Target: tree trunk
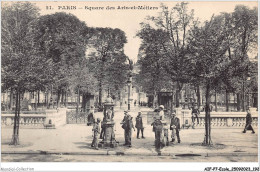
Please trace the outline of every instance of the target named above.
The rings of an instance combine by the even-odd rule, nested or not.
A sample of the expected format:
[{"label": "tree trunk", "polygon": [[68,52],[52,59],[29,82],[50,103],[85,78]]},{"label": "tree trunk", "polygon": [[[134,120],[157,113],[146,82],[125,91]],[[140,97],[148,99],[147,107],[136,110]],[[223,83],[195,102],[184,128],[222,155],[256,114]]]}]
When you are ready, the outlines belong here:
[{"label": "tree trunk", "polygon": [[83,93],[82,98],[82,108],[83,112],[86,112],[86,108],[87,98],[87,93]]},{"label": "tree trunk", "polygon": [[50,101],[52,108],[54,108],[53,99],[53,84],[51,87],[51,92]]},{"label": "tree trunk", "polygon": [[209,83],[207,83],[206,90],[206,99],[205,114],[205,136],[204,140],[203,145],[210,145],[212,144],[211,137],[211,124],[210,109],[210,87]]},{"label": "tree trunk", "polygon": [[16,92],[16,101],[15,112],[14,121],[13,134],[12,139],[10,145],[19,145],[19,131],[18,133],[19,125],[19,118],[20,112],[19,112],[20,110],[19,103],[20,105],[19,100],[19,89],[17,89]]},{"label": "tree trunk", "polygon": [[61,104],[63,107],[64,103],[64,90],[62,88],[61,93]]},{"label": "tree trunk", "polygon": [[244,84],[245,86],[244,82],[244,78],[243,80],[242,89],[242,104],[243,112],[245,112],[245,89]]},{"label": "tree trunk", "polygon": [[12,112],[13,102],[13,89],[11,87],[10,94],[10,101],[9,108]]},{"label": "tree trunk", "polygon": [[78,86],[78,90],[77,103],[76,112],[78,115],[79,110],[80,98],[80,90]]},{"label": "tree trunk", "polygon": [[46,98],[46,108],[49,109],[50,107],[49,102],[50,104],[49,99],[49,90],[48,88],[45,94]]},{"label": "tree trunk", "polygon": [[34,94],[35,98],[34,96],[35,100],[35,109],[37,112],[37,108],[38,102],[37,104],[38,100],[37,96],[38,98],[37,94],[38,96],[37,91],[35,91]]},{"label": "tree trunk", "polygon": [[65,107],[67,107],[67,103],[68,99],[67,94],[67,90],[66,88],[64,95],[65,93],[65,101],[64,99],[65,103]]},{"label": "tree trunk", "polygon": [[155,100],[158,98],[156,98],[157,96],[156,91],[154,91],[153,100],[153,108],[157,108],[157,104],[160,102],[156,102],[159,100]]},{"label": "tree trunk", "polygon": [[176,89],[176,108],[179,108],[180,106],[179,98],[180,92],[180,91],[177,87]]},{"label": "tree trunk", "polygon": [[99,85],[99,111],[101,109],[102,105],[102,83],[100,80]]},{"label": "tree trunk", "polygon": [[226,110],[228,113],[229,109],[229,103],[228,105],[229,101],[229,94],[226,89]]},{"label": "tree trunk", "polygon": [[215,87],[215,112],[217,112],[217,91]]},{"label": "tree trunk", "polygon": [[200,88],[198,84],[197,86],[197,93],[196,91],[197,95],[196,93],[197,97],[197,102],[199,108],[201,105],[201,101],[200,92]]},{"label": "tree trunk", "polygon": [[61,107],[60,106],[61,90],[62,91],[60,87],[58,87],[57,100],[57,108]]},{"label": "tree trunk", "polygon": [[235,94],[237,95],[237,111],[241,111],[241,94],[239,93]]},{"label": "tree trunk", "polygon": [[40,101],[40,91],[38,89],[38,102],[37,102],[39,105]]}]

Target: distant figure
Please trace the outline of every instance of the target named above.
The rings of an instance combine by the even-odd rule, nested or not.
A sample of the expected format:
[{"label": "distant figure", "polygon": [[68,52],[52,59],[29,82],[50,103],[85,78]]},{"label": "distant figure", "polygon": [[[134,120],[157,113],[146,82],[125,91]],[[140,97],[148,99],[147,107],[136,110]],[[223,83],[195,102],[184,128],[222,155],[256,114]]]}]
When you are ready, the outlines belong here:
[{"label": "distant figure", "polygon": [[172,130],[172,142],[176,141],[175,140],[175,132],[178,140],[178,143],[180,143],[180,138],[179,134],[180,126],[180,122],[179,118],[176,117],[176,113],[174,112],[173,111],[170,125],[170,130]]},{"label": "distant figure", "polygon": [[159,115],[161,120],[164,120],[164,107],[165,106],[161,105],[159,107]]},{"label": "distant figure", "polygon": [[138,112],[138,116],[136,118],[136,123],[135,127],[137,128],[137,139],[139,139],[139,134],[141,129],[142,138],[145,138],[143,134],[144,129],[143,124],[142,117],[142,113],[140,112]]},{"label": "distant figure", "polygon": [[30,105],[28,105],[28,111],[31,111],[32,110],[32,106]]},{"label": "distant figure", "polygon": [[213,106],[210,102],[210,106],[209,109],[210,107],[210,112],[214,111],[213,110]]},{"label": "distant figure", "polygon": [[134,106],[136,106],[136,99],[134,102]]},{"label": "distant figure", "polygon": [[93,131],[93,140],[91,146],[92,147],[94,147],[97,151],[98,149],[98,134],[100,134],[100,127],[99,126],[100,120],[98,117],[96,122],[94,122],[94,123],[92,131]]},{"label": "distant figure", "polygon": [[196,103],[192,109],[192,120],[193,126],[192,127],[194,130],[195,117],[197,120],[197,124],[199,124],[199,120],[198,116],[200,113],[199,109],[197,105]]},{"label": "distant figure", "polygon": [[252,118],[251,113],[249,108],[251,107],[248,107],[247,109],[246,124],[245,128],[244,129],[243,133],[246,133],[246,130],[252,130],[252,134],[256,133],[255,132],[252,126]]},{"label": "distant figure", "polygon": [[87,118],[88,118],[88,123],[87,124],[88,126],[93,124],[95,121],[94,111],[94,107],[92,105],[91,108]]},{"label": "distant figure", "polygon": [[182,109],[189,109],[188,98],[185,98],[185,101],[183,105]]}]

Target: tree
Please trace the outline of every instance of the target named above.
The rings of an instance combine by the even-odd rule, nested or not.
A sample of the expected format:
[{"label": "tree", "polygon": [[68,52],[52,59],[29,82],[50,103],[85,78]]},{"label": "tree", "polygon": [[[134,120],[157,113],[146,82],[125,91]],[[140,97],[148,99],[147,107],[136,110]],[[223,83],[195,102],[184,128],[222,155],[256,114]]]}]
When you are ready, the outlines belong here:
[{"label": "tree", "polygon": [[53,90],[57,90],[58,99],[57,97],[57,106],[59,107],[60,98],[62,94],[68,90],[70,77],[69,72],[73,70],[75,66],[73,65],[78,65],[81,60],[85,58],[86,47],[88,40],[91,36],[91,29],[88,28],[85,23],[80,21],[77,17],[71,14],[61,13],[54,13],[56,14],[47,15],[39,17],[36,22],[31,25],[31,34],[33,38],[34,42],[33,43],[36,50],[40,53],[42,58],[48,59],[52,62],[52,66],[46,66],[51,72],[52,83],[48,87],[48,92],[51,87],[51,94]]},{"label": "tree", "polygon": [[105,87],[108,87],[109,93],[113,97],[118,97],[120,100],[120,91],[125,85],[128,78],[129,68],[129,64],[126,64],[126,61],[128,58],[125,54],[121,53],[119,54],[115,54],[113,60],[110,61],[108,67],[106,68],[106,72],[107,74],[105,78],[105,83],[103,84],[107,86]]},{"label": "tree", "polygon": [[163,53],[162,57],[164,63],[162,63],[165,70],[170,76],[173,83],[176,83],[176,107],[179,107],[179,95],[184,83],[186,83],[190,80],[188,72],[190,68],[189,64],[189,60],[187,48],[187,33],[193,21],[193,10],[188,11],[187,4],[188,3],[182,2],[173,7],[170,11],[166,6],[162,5],[162,11],[158,17],[148,17],[148,22],[152,20],[152,24],[146,23],[146,25],[159,29],[166,33],[167,39],[163,36],[160,42],[161,45],[159,46],[163,48]]},{"label": "tree", "polygon": [[2,45],[2,60],[1,58],[2,65],[1,69],[2,85],[4,84],[6,89],[10,88],[14,90],[16,99],[15,109],[14,124],[12,140],[10,144],[16,145],[19,144],[19,133],[20,111],[20,101],[21,93],[28,90],[32,90],[37,87],[41,86],[47,82],[46,77],[47,72],[43,66],[49,63],[47,60],[40,58],[36,55],[35,50],[30,43],[32,40],[28,33],[29,33],[30,24],[39,16],[39,9],[32,4],[28,2],[23,3],[19,2],[9,5],[5,5],[2,7],[2,11],[1,15],[2,19],[1,24],[2,37],[1,41]]},{"label": "tree", "polygon": [[[241,93],[242,95],[242,108],[244,112],[245,110],[245,91],[244,84],[246,81],[247,76],[248,78],[250,63],[248,59],[248,53],[254,51],[257,47],[258,24],[257,19],[258,17],[257,8],[250,9],[247,7],[243,5],[238,5],[237,7],[236,5],[234,12],[230,15],[232,15],[232,23],[234,35],[234,42],[232,47],[231,45],[231,50],[232,48],[234,53],[231,52],[234,57],[240,59],[240,63],[239,65],[242,69],[239,77],[237,77],[237,81],[235,86],[237,91],[238,102],[240,101]],[[239,102],[238,104],[238,110],[240,110],[240,107]]]},{"label": "tree", "polygon": [[144,91],[154,96],[153,100],[153,107],[156,107],[156,99],[157,93],[161,91],[162,89],[171,88],[171,82],[169,82],[170,79],[168,75],[163,67],[163,61],[162,57],[164,53],[162,44],[160,43],[164,41],[167,42],[168,40],[167,34],[163,31],[159,29],[154,29],[149,26],[151,25],[142,25],[142,28],[137,35],[138,36],[142,39],[142,43],[139,49],[139,58],[138,63],[140,66],[140,72],[137,77],[137,81]]},{"label": "tree", "polygon": [[223,80],[223,76],[227,74],[228,69],[233,67],[235,60],[229,58],[227,54],[229,45],[229,43],[226,38],[230,36],[231,32],[230,28],[226,27],[224,17],[222,16],[213,16],[210,21],[205,22],[204,26],[200,27],[196,26],[192,29],[190,33],[189,46],[189,50],[192,55],[193,69],[194,73],[192,74],[204,83],[206,91],[205,122],[205,136],[203,144],[208,145],[212,144],[211,135],[211,131],[210,104],[210,96],[211,90]]},{"label": "tree", "polygon": [[69,82],[70,90],[77,93],[78,97],[76,112],[78,113],[79,109],[79,105],[80,101],[79,100],[81,94],[82,96],[82,109],[84,113],[86,109],[87,98],[88,99],[90,95],[94,95],[97,90],[96,87],[97,87],[97,83],[96,78],[92,75],[94,74],[90,72],[88,67],[87,60],[84,58],[83,58],[76,64],[73,67],[69,72],[68,74],[69,76]]},{"label": "tree", "polygon": [[[90,71],[94,73],[98,81],[99,95],[99,106],[101,109],[102,105],[102,93],[104,88],[108,88],[108,87],[107,83],[111,83],[108,79],[112,78],[107,76],[111,75],[109,73],[113,67],[115,71],[121,70],[124,65],[127,59],[125,55],[124,54],[123,48],[125,43],[127,42],[126,39],[125,33],[119,29],[103,28],[95,28],[94,35],[90,40],[89,49],[90,49],[89,56]],[[116,63],[120,63],[120,68],[116,69],[115,67],[119,67]],[[114,76],[114,77],[119,79],[122,76]],[[117,74],[121,75],[122,74],[117,72]],[[127,78],[123,77],[121,78],[126,79]],[[121,72],[125,72],[125,69],[124,71]]]}]

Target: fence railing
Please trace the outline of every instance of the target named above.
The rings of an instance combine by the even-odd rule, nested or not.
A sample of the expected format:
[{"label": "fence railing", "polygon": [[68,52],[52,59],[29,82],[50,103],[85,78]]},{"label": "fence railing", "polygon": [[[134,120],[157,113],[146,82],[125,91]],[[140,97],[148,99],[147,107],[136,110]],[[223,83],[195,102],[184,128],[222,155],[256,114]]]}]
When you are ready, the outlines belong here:
[{"label": "fence railing", "polygon": [[[36,113],[32,111],[29,111],[21,112],[19,122],[21,128],[43,128],[45,124],[50,123],[50,122],[56,126],[56,127],[59,126],[66,124],[66,109],[62,108],[60,109],[50,110],[40,111]],[[2,112],[1,117],[1,126],[4,127],[9,127],[14,125],[14,116],[15,116],[14,112]]]},{"label": "fence railing", "polygon": [[[20,114],[20,118],[19,121],[20,127],[43,127],[44,124],[46,120],[46,113],[41,113],[43,114]],[[1,125],[2,127],[9,126],[13,126],[14,124],[14,114],[2,114],[1,119]]]},{"label": "fence railing", "polygon": [[[220,127],[227,128],[231,127],[235,128],[238,128],[245,127],[246,123],[246,112],[211,112],[211,127],[214,128],[222,128]],[[180,120],[181,126],[186,126],[187,128],[192,126],[192,121],[191,114],[189,113],[184,113],[186,112],[177,114],[177,116]],[[195,120],[194,127],[198,128],[202,128],[205,127],[205,112],[200,112],[202,113],[198,116],[199,122],[198,124],[196,117]],[[257,112],[252,112],[252,126],[254,127],[258,127],[258,112],[256,111]],[[147,116],[146,118],[147,124],[151,124],[153,122],[153,118],[156,114],[156,112],[147,112]],[[170,118],[171,118],[167,113],[165,116],[165,120],[169,123],[170,123]]]}]

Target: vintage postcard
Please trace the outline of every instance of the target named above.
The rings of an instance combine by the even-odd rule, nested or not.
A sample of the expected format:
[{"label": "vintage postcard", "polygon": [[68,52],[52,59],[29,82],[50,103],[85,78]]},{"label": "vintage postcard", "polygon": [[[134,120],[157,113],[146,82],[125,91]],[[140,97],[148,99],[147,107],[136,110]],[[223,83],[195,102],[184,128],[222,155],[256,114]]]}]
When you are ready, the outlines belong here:
[{"label": "vintage postcard", "polygon": [[[37,171],[54,169],[48,166],[41,167],[29,162],[85,162],[84,168],[68,163],[55,168],[60,171],[66,170],[81,171],[105,171],[114,168],[113,164],[97,165],[89,162],[116,162],[117,170],[200,171],[259,171],[258,133],[258,1],[147,1],[23,1],[1,1],[1,158],[3,171]],[[195,163],[218,163],[202,165],[196,164],[191,168],[186,164]],[[27,163],[19,166],[10,162]],[[150,162],[141,168],[142,164],[136,162]],[[124,170],[117,164],[124,163]],[[235,164],[229,162],[240,162]]]}]

